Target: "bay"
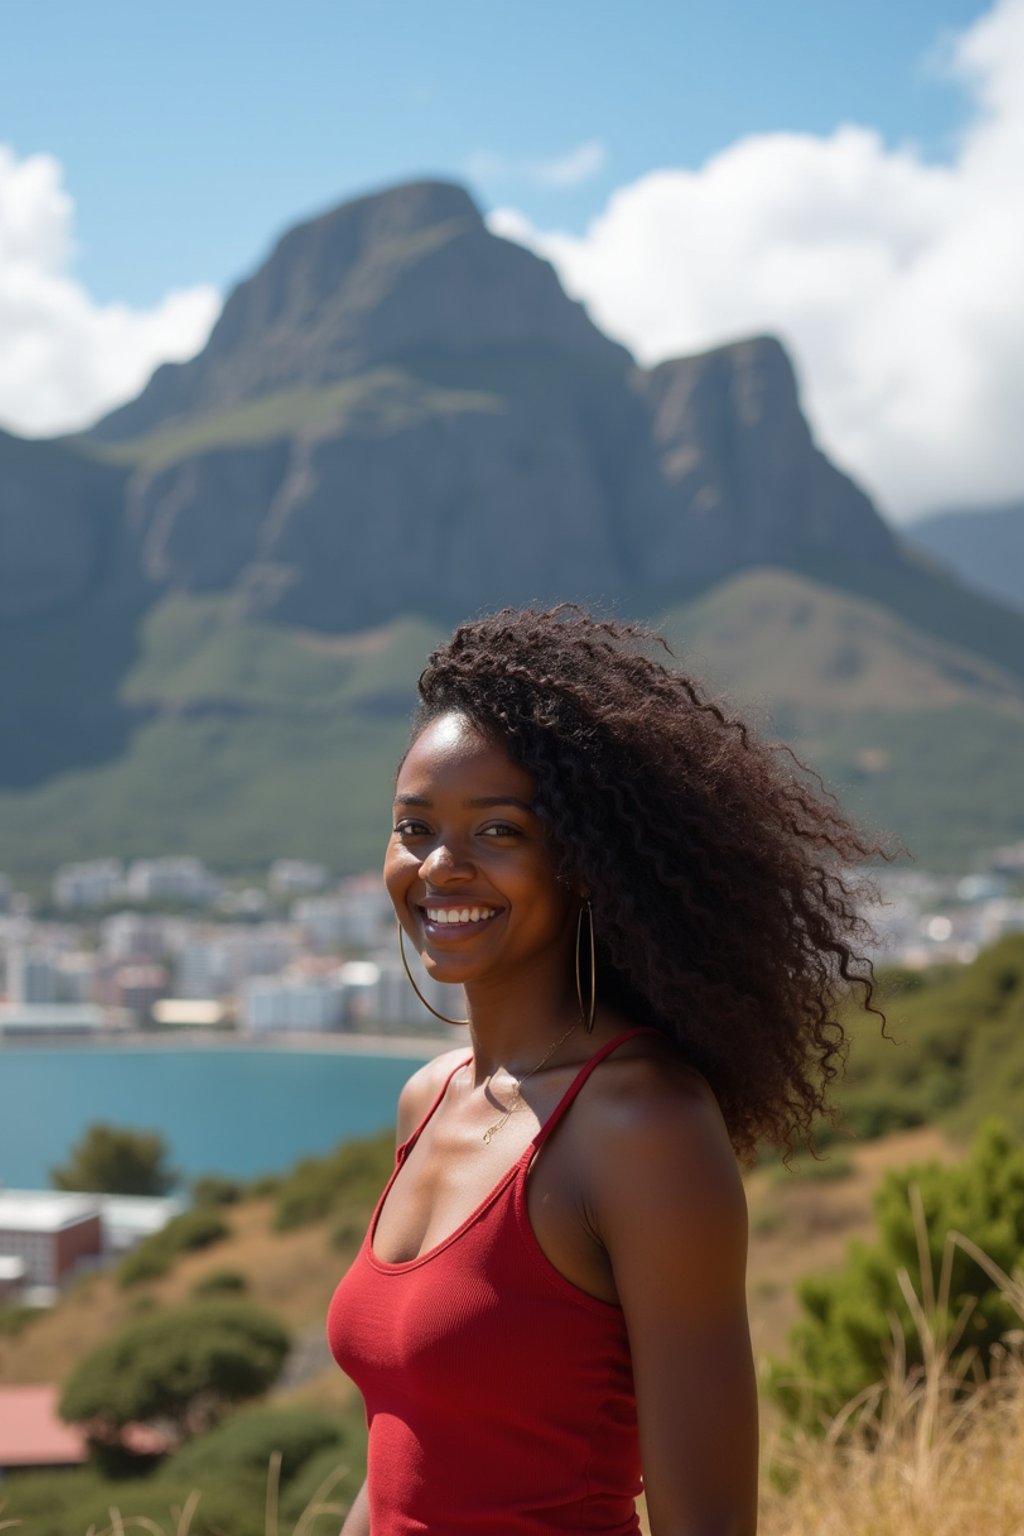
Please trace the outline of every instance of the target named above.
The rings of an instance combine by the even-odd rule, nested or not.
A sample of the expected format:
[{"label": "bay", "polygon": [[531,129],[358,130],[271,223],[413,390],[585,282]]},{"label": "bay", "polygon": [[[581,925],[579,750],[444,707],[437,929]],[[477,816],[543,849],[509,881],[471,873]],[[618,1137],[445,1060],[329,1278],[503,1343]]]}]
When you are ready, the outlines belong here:
[{"label": "bay", "polygon": [[0,1187],[30,1189],[50,1187],[49,1168],[63,1161],[91,1123],[102,1121],[121,1127],[160,1132],[168,1145],[171,1163],[186,1181],[211,1172],[242,1178],[285,1171],[302,1156],[322,1155],[344,1141],[393,1126],[398,1092],[415,1067],[443,1046],[437,1044],[407,1053],[367,1054],[334,1049],[256,1047],[150,1048],[5,1048],[0,1051]]}]

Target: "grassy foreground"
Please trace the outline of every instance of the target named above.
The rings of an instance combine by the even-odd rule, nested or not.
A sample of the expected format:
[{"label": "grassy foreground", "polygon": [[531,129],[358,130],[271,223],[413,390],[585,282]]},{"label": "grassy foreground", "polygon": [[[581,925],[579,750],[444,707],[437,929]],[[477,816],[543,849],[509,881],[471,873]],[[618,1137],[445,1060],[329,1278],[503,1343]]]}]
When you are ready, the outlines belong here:
[{"label": "grassy foreground", "polygon": [[[826,1438],[786,1441],[780,1431],[767,1434],[759,1536],[962,1536],[975,1531],[990,1536],[1019,1536],[1024,1527],[1024,1370],[1018,1360],[995,1382],[959,1402],[955,1384],[937,1361],[935,1373],[919,1382],[895,1376],[864,1417],[838,1418]],[[267,1471],[264,1536],[336,1536],[348,1503],[337,1497],[336,1485],[347,1469],[328,1474],[296,1518],[282,1518],[280,1511],[280,1457],[273,1457]],[[152,1536],[215,1536],[216,1527],[205,1523],[203,1491],[197,1488],[161,1522],[110,1506],[108,1523],[81,1528],[80,1536],[128,1536],[128,1532],[145,1532]],[[0,1496],[0,1530],[31,1532],[30,1524],[4,1518]]]}]

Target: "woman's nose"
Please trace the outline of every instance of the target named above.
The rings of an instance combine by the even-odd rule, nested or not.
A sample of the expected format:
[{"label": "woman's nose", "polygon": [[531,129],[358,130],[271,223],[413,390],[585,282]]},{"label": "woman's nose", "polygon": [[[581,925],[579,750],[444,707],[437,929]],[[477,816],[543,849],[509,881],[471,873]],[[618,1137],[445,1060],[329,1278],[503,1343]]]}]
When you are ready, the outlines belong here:
[{"label": "woman's nose", "polygon": [[435,845],[425,857],[420,867],[420,877],[426,882],[436,884],[443,881],[465,877],[472,877],[473,871],[472,866],[462,849],[449,841],[442,841]]}]

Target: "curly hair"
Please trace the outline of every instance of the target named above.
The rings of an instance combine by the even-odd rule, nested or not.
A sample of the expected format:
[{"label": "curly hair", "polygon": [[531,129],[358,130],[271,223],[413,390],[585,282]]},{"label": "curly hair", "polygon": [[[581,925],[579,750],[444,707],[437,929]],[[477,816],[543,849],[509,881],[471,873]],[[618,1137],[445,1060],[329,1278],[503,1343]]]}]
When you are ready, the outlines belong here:
[{"label": "curly hair", "polygon": [[597,940],[599,995],[636,1022],[652,1025],[672,1037],[714,1090],[737,1155],[749,1161],[762,1141],[790,1150],[811,1140],[814,1120],[828,1111],[828,1089],[845,1059],[846,1037],[836,1014],[841,995],[859,985],[865,1007],[874,1012],[872,963],[857,951],[872,934],[860,908],[872,886],[849,873],[854,862],[884,851],[866,841],[787,747],[762,741],[691,679],[648,654],[662,639],[641,625],[598,619],[572,604],[545,611],[510,609],[460,625],[422,672],[412,736],[444,712],[461,712],[535,777],[537,812],[546,819],[561,875],[590,896]]}]

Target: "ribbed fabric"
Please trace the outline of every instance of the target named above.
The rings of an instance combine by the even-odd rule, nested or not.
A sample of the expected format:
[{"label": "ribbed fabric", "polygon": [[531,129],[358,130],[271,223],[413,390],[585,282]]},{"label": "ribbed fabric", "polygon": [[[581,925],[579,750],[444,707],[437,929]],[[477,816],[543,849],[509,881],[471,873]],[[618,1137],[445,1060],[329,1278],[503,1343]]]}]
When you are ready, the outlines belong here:
[{"label": "ribbed fabric", "polygon": [[328,1338],[335,1358],[363,1392],[369,1429],[368,1484],[372,1536],[548,1536],[568,1532],[599,1536],[634,1536],[639,1527],[633,1503],[641,1485],[634,1391],[627,1335],[620,1308],[582,1292],[555,1269],[537,1244],[527,1213],[526,1184],[529,1165],[600,1061],[640,1030],[629,1030],[612,1039],[587,1062],[531,1143],[472,1215],[441,1243],[412,1261],[386,1264],[372,1253],[377,1219],[405,1157],[440,1103],[457,1066],[420,1125],[397,1153],[395,1170],[381,1196],[360,1252],[334,1293],[328,1315]]}]

